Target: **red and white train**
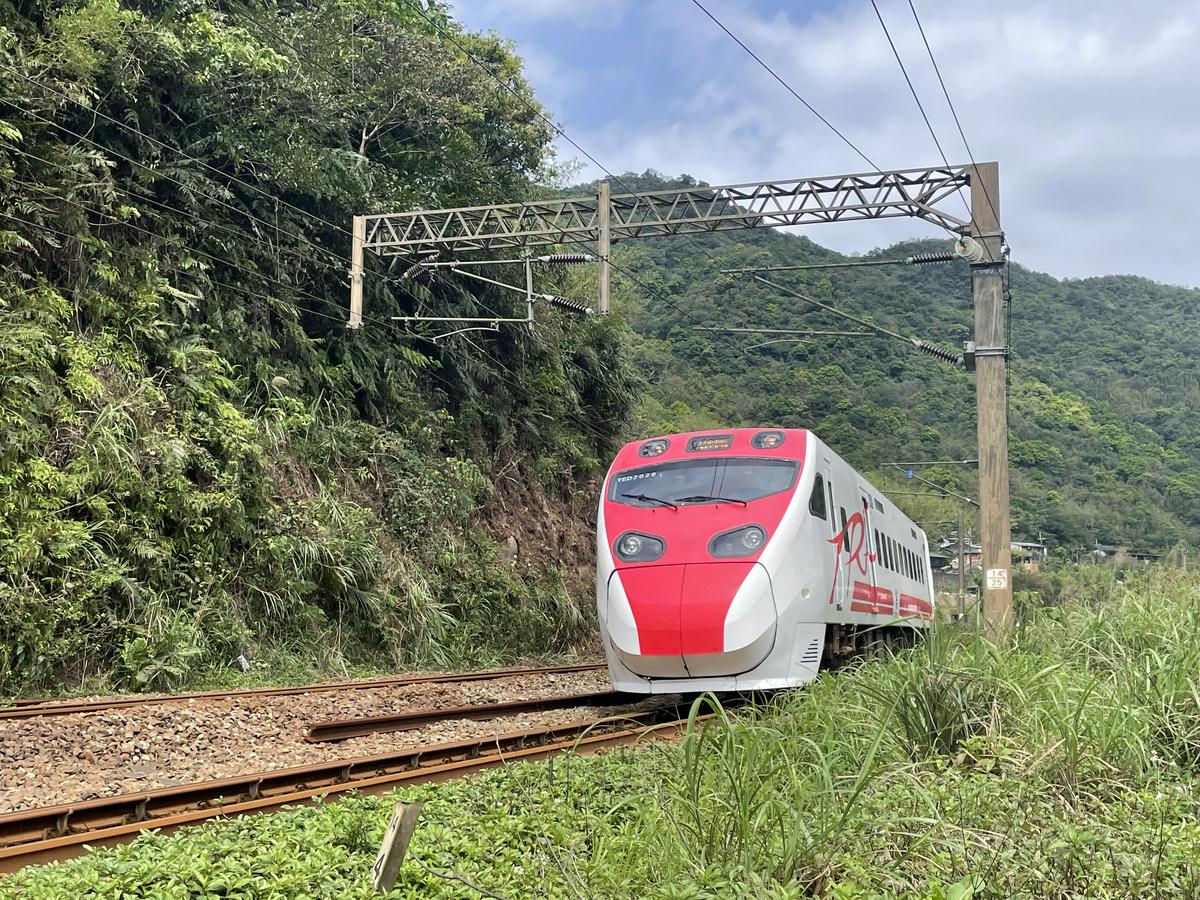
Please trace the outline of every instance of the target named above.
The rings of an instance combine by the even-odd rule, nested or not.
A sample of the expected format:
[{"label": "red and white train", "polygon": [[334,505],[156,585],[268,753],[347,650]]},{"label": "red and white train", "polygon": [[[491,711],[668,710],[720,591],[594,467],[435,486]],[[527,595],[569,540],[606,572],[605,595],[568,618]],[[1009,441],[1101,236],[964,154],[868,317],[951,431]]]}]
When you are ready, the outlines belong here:
[{"label": "red and white train", "polygon": [[597,602],[603,642],[615,689],[643,693],[761,690],[797,686],[813,680],[824,662],[884,640],[911,642],[934,618],[934,597],[926,534],[811,431],[796,429],[731,429],[720,432],[678,434],[629,443],[620,450],[606,478],[597,516]]}]

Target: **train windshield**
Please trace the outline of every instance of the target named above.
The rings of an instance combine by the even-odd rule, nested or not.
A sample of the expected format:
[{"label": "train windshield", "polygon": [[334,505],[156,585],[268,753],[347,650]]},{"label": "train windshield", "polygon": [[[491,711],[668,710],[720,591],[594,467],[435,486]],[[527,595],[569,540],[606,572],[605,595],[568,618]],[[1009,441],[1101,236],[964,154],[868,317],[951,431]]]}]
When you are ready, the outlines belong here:
[{"label": "train windshield", "polygon": [[616,474],[609,483],[608,500],[626,505],[644,507],[725,501],[748,502],[793,488],[799,467],[797,461],[760,458],[708,458],[664,463],[624,471]]}]

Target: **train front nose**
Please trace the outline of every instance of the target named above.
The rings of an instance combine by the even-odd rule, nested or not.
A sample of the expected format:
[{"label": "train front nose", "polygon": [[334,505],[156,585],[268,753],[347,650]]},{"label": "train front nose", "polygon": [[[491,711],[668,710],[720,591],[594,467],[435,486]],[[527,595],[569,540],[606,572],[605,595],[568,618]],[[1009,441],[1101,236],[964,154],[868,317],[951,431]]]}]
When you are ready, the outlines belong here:
[{"label": "train front nose", "polygon": [[732,675],[752,669],[764,660],[775,640],[777,611],[768,572],[761,564],[753,562],[710,562],[628,568],[613,572],[608,581],[605,626],[617,654],[628,669],[642,676],[667,678]]}]

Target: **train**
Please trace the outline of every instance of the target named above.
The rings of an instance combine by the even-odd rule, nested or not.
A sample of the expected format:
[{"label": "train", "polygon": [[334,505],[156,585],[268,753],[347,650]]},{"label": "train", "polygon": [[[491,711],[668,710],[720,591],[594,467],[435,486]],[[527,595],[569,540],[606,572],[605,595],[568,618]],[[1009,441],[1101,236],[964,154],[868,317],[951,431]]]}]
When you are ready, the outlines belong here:
[{"label": "train", "polygon": [[603,646],[614,689],[639,694],[756,691],[797,687],[816,679],[819,671],[880,644],[905,645],[916,642],[934,621],[935,603],[927,537],[917,525],[809,429],[733,428],[726,430],[665,435],[628,443],[618,452],[606,476],[598,505],[596,601]]}]

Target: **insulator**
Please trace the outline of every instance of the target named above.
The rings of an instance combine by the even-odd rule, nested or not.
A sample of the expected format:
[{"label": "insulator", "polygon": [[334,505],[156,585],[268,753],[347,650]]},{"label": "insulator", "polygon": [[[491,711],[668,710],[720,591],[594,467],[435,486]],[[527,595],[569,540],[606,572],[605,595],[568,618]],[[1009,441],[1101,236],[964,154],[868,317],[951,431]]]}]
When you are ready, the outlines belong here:
[{"label": "insulator", "polygon": [[954,247],[955,254],[960,257],[973,264],[980,263],[985,259],[986,251],[982,243],[970,236],[966,235],[962,235],[957,240]]},{"label": "insulator", "polygon": [[401,276],[401,280],[405,280],[413,277],[426,271],[425,265],[434,261],[440,255],[440,251],[434,251],[408,268]]},{"label": "insulator", "polygon": [[592,308],[578,301],[557,295],[543,295],[543,299],[547,302],[551,304],[559,307],[585,316],[594,314]]},{"label": "insulator", "polygon": [[953,262],[956,258],[955,254],[950,252],[930,252],[926,253],[919,253],[908,256],[905,260],[905,264],[918,266],[925,265],[949,262]]},{"label": "insulator", "polygon": [[912,343],[919,350],[958,367],[962,368],[964,364],[963,357],[949,350],[919,339],[913,338]]},{"label": "insulator", "polygon": [[595,259],[590,254],[584,253],[561,253],[538,257],[538,261],[552,265],[578,265],[587,263]]}]

